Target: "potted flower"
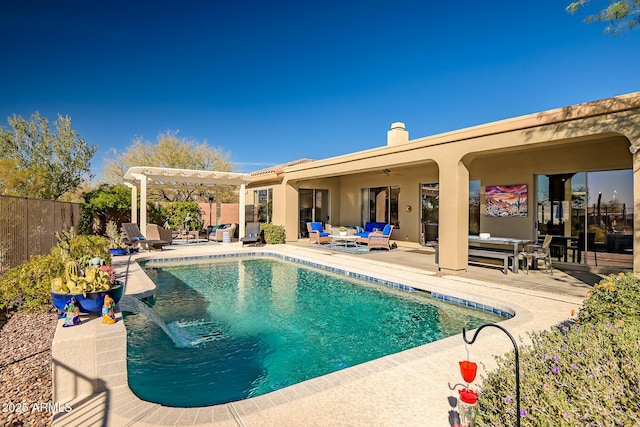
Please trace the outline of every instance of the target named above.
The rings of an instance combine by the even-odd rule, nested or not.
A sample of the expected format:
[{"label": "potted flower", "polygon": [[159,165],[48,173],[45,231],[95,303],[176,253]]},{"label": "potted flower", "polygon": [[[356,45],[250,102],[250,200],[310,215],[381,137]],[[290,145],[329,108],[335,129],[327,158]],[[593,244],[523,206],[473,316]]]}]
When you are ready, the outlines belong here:
[{"label": "potted flower", "polygon": [[339,234],[342,236],[346,236],[348,232],[348,231],[347,227],[343,226],[342,226],[340,227],[339,228]]},{"label": "potted flower", "polygon": [[71,297],[75,297],[81,311],[87,313],[100,313],[104,302],[104,297],[108,294],[117,304],[124,292],[124,285],[117,281],[114,268],[109,265],[89,265],[82,270],[76,260],[69,260],[65,265],[64,275],[51,280],[51,293],[53,305],[60,313],[64,313],[64,307]]},{"label": "potted flower", "polygon": [[125,242],[125,233],[118,231],[117,224],[113,221],[108,221],[106,228],[106,234],[109,241],[109,250],[112,256],[125,255],[128,253],[128,246]]}]

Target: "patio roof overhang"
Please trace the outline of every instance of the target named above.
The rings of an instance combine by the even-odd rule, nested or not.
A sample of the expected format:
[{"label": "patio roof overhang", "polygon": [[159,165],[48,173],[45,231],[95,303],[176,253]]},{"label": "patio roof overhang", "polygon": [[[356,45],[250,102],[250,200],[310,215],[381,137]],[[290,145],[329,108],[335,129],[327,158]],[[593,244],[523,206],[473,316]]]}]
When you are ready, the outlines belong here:
[{"label": "patio roof overhang", "polygon": [[[130,187],[132,192],[131,205],[131,222],[137,222],[137,190],[140,189],[140,230],[146,236],[147,215],[146,208],[147,189],[152,188],[180,189],[204,191],[215,189],[219,185],[231,185],[240,186],[239,199],[240,207],[244,206],[245,200],[245,185],[252,180],[249,174],[220,171],[213,171],[171,168],[136,166],[128,169],[124,176],[125,184]],[[245,220],[244,209],[240,208],[239,213],[239,235],[244,236],[244,224]]]}]

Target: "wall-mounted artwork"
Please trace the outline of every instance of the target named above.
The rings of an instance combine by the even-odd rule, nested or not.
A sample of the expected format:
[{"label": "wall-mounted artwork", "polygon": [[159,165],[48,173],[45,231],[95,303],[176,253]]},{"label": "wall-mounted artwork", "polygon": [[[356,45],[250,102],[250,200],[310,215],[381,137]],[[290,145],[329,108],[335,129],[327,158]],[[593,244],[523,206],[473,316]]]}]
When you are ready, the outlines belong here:
[{"label": "wall-mounted artwork", "polygon": [[527,217],[527,184],[519,185],[487,186],[485,190],[485,204],[486,206],[485,215],[489,217]]}]

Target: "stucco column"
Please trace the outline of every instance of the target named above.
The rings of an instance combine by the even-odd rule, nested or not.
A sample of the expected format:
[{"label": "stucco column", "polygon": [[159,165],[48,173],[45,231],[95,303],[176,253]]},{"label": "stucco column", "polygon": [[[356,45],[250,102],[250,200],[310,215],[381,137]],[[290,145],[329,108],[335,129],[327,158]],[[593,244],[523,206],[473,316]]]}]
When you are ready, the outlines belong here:
[{"label": "stucco column", "polygon": [[137,223],[137,187],[129,182],[125,182],[124,184],[130,188],[131,188],[131,218],[130,222],[133,223]]},{"label": "stucco column", "polygon": [[465,165],[453,156],[437,160],[439,168],[439,192],[440,196],[439,203],[439,266],[441,271],[455,272],[466,271],[468,266],[469,180],[469,174]]},{"label": "stucco column", "polygon": [[278,202],[278,208],[282,207],[285,213],[284,218],[284,224],[286,235],[286,241],[298,241],[299,213],[300,215],[298,206],[299,202],[298,189],[292,184],[286,180],[282,183],[285,191],[283,205]]},{"label": "stucco column", "polygon": [[245,214],[246,208],[245,210],[246,188],[246,184],[240,184],[239,199],[239,237],[241,238],[245,236],[245,220],[246,222]]},{"label": "stucco column", "polygon": [[[633,214],[633,270],[637,272],[640,271],[640,141],[636,141],[636,145],[631,145],[632,156],[633,158],[633,191],[634,199],[633,203],[634,207]],[[638,147],[638,152],[634,153],[635,147]]]},{"label": "stucco column", "polygon": [[147,176],[143,174],[132,174],[136,179],[140,181],[140,219],[139,228],[142,234],[146,237],[147,213]]}]

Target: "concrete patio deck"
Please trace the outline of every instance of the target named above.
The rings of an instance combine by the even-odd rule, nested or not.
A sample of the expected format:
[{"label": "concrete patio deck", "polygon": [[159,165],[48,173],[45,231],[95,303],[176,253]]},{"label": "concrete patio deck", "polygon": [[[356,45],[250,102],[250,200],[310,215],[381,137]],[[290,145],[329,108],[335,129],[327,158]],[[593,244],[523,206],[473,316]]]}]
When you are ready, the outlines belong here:
[{"label": "concrete patio deck", "polygon": [[[95,344],[83,347],[83,358],[96,361],[93,369],[77,370],[98,391],[88,396],[79,394],[64,399],[74,408],[69,412],[56,415],[53,425],[64,426],[273,426],[341,426],[345,425],[424,426],[451,426],[454,414],[449,398],[458,395],[448,387],[461,381],[457,362],[466,358],[466,349],[461,334],[316,378],[261,396],[227,404],[200,408],[172,408],[139,400],[126,384],[126,352],[122,352],[123,323],[120,316],[117,325],[103,325],[98,318],[79,326],[62,330],[59,323],[54,345],[80,345],[73,336],[96,336]],[[500,324],[526,343],[528,331],[546,329],[569,318],[572,310],[578,310],[586,292],[600,278],[590,273],[568,274],[556,269],[552,277],[541,271],[505,275],[498,269],[470,266],[467,272],[453,276],[439,273],[434,262],[434,255],[417,247],[401,247],[390,252],[383,251],[362,255],[350,255],[321,248],[310,248],[305,241],[294,244],[242,248],[241,243],[171,245],[163,251],[143,252],[133,258],[163,258],[196,256],[220,253],[274,252],[404,284],[428,291],[433,291],[514,312],[515,316]],[[478,380],[495,366],[494,357],[513,349],[510,340],[497,329],[488,328],[480,334],[476,343],[469,347],[471,358],[479,364]],[[126,294],[143,295],[153,291],[153,284],[134,262],[129,271]],[[126,271],[126,259],[117,258],[114,263],[120,272]],[[77,383],[65,384],[64,375],[59,388],[72,387],[78,391]],[[69,372],[74,373],[74,366],[64,366]],[[113,338],[115,347],[107,345]]]}]

